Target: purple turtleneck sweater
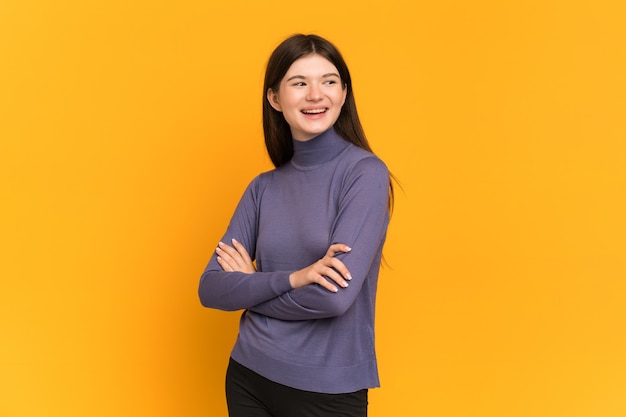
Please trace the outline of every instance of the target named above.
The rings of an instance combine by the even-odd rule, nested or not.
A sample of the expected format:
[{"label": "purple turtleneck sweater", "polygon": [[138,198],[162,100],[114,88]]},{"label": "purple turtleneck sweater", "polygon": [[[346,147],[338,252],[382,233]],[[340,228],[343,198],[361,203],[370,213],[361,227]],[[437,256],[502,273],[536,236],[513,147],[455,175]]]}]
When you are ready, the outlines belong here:
[{"label": "purple turtleneck sweater", "polygon": [[[244,309],[240,322],[239,334],[231,355],[234,360],[268,379],[297,389],[323,393],[346,393],[379,386],[374,340],[374,319],[376,290],[382,251],[389,219],[388,206],[389,174],[383,162],[374,155],[343,140],[334,130],[330,130],[306,142],[294,141],[294,156],[285,165],[257,176],[248,187],[238,205],[222,241],[230,244],[232,238],[241,242],[256,261],[257,273],[224,272],[213,254],[201,278],[199,296],[203,306],[231,311]],[[290,273],[308,266],[322,258],[332,243],[345,243],[353,250],[337,255],[351,272],[352,278],[348,287],[333,293],[315,284],[292,290],[289,280]]]}]

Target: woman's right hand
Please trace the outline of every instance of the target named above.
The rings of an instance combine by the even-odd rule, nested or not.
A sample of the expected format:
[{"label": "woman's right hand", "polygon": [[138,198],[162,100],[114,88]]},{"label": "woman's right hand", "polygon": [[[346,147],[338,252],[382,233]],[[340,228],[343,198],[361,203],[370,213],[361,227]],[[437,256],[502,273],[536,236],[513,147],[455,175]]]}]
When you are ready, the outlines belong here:
[{"label": "woman's right hand", "polygon": [[334,244],[329,247],[324,257],[308,267],[301,269],[290,274],[289,279],[293,289],[316,283],[328,290],[332,292],[338,292],[338,288],[324,277],[327,277],[336,284],[343,288],[348,287],[348,281],[352,278],[344,263],[335,257],[335,254],[342,252],[346,253],[351,251],[350,247],[344,244]]}]

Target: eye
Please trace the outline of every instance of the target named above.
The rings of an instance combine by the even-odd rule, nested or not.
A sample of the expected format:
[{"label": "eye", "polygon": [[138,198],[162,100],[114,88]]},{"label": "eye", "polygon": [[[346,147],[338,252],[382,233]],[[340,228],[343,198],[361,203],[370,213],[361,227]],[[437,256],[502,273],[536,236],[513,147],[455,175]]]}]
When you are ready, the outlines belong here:
[{"label": "eye", "polygon": [[307,85],[305,83],[300,81],[301,82],[297,82],[291,85],[296,86],[298,86],[299,87]]}]

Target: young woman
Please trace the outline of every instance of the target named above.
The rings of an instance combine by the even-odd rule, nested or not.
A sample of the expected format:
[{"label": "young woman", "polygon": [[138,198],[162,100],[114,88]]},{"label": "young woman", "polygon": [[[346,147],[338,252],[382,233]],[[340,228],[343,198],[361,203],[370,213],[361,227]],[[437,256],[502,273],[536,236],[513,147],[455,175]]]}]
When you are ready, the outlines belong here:
[{"label": "young woman", "polygon": [[199,295],[203,306],[231,311],[243,309],[238,338],[232,352],[226,379],[226,392],[230,417],[367,416],[367,389],[379,386],[374,340],[374,315],[378,275],[389,218],[392,192],[389,173],[384,163],[372,153],[358,118],[349,71],[337,48],[325,39],[314,35],[294,35],[278,46],[269,59],[263,91],[263,122],[266,146],[275,169],[257,176],[247,188],[224,235],[201,277]]}]

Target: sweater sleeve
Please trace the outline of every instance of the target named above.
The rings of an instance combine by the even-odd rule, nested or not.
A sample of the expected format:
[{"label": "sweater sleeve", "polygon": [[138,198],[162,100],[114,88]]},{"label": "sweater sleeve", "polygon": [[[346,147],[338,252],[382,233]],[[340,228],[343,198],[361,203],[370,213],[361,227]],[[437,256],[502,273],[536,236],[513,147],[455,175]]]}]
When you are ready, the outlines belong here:
[{"label": "sweater sleeve", "polygon": [[339,202],[338,214],[332,229],[331,243],[345,243],[353,249],[349,252],[337,255],[351,272],[352,278],[347,288],[339,288],[338,293],[332,293],[318,285],[308,285],[282,294],[274,298],[251,307],[251,311],[282,320],[302,320],[328,318],[342,315],[352,306],[368,277],[377,274],[380,263],[380,259],[389,220],[389,173],[383,162],[373,156],[359,161],[345,178]]},{"label": "sweater sleeve", "polygon": [[[289,272],[278,271],[274,272],[258,272],[250,274],[239,272],[225,272],[217,262],[217,257],[214,251],[201,277],[198,292],[202,306],[229,311],[244,309],[276,297],[290,290]],[[248,187],[237,206],[226,232],[221,241],[228,243],[234,238],[243,244],[250,254],[254,254],[256,245],[258,212],[258,203],[262,188],[260,177],[257,177]]]}]

